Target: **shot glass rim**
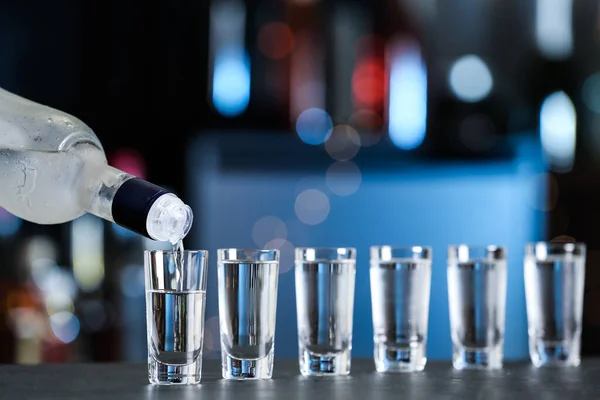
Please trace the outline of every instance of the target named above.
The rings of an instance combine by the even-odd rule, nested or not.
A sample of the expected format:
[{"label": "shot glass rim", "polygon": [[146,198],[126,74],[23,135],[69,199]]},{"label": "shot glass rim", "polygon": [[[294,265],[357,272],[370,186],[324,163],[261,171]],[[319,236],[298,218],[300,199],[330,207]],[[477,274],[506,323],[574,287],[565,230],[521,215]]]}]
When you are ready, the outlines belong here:
[{"label": "shot glass rim", "polygon": [[491,248],[502,249],[506,250],[507,246],[503,245],[489,244],[475,245],[471,245],[464,243],[459,243],[457,244],[452,244],[448,245],[448,249],[461,247],[464,246],[471,249],[480,249],[484,248],[487,249]]},{"label": "shot glass rim", "polygon": [[540,244],[554,246],[566,245],[570,244],[576,247],[581,247],[585,248],[587,247],[585,242],[563,242],[541,241],[532,241],[525,244],[525,248],[532,246],[535,246]]},{"label": "shot glass rim", "polygon": [[[148,249],[144,250],[145,255],[146,254],[170,254],[179,253],[179,250],[165,250],[153,249],[151,250]],[[208,250],[202,250],[184,249],[183,252],[185,254],[200,254],[205,257],[209,254]]]},{"label": "shot glass rim", "polygon": [[[503,257],[501,258],[494,258],[494,260],[506,260],[508,257],[508,246],[504,245],[491,244],[483,245],[471,245],[463,243],[462,244],[452,244],[447,246],[447,257],[450,261],[450,252],[454,251],[458,252],[459,248],[464,247],[468,249],[476,249],[481,250],[483,249],[487,251],[492,251],[501,250]],[[471,257],[469,251],[469,257],[464,261],[469,260],[480,259],[480,257]]]},{"label": "shot glass rim", "polygon": [[[356,262],[356,258],[357,250],[355,247],[334,246],[314,247],[307,246],[305,247],[296,247],[294,250],[294,262],[303,262],[308,261],[312,262],[319,261],[333,261],[345,263],[349,263]],[[321,258],[317,258],[316,256],[314,260],[308,260],[301,258],[296,257],[299,251],[312,250],[319,251],[337,251],[341,249],[349,250],[347,252],[354,252],[354,257],[352,258],[343,259]]]},{"label": "shot glass rim", "polygon": [[524,247],[525,257],[531,256],[536,257],[536,247],[541,244],[550,248],[557,247],[563,247],[566,245],[572,245],[572,251],[565,250],[565,254],[569,254],[573,253],[577,249],[581,250],[581,254],[576,254],[576,256],[583,257],[587,254],[587,245],[583,242],[562,242],[540,241],[533,242],[527,242]]},{"label": "shot glass rim", "polygon": [[[234,250],[238,253],[246,255],[253,255],[251,256],[264,254],[275,253],[276,255],[276,259],[271,261],[267,261],[272,263],[279,262],[280,256],[280,249],[262,249],[240,248],[230,247],[228,248],[221,248],[217,249],[217,257],[218,261],[249,261],[247,260],[241,260],[239,257],[235,259],[223,258],[222,259],[222,255],[224,251],[229,251]],[[264,263],[265,261],[260,261]]]},{"label": "shot glass rim", "polygon": [[422,260],[427,260],[431,261],[433,253],[433,246],[429,245],[373,245],[369,247],[370,251],[370,261],[388,261],[398,259],[397,257],[385,258],[378,257],[374,258],[371,253],[375,250],[379,250],[383,248],[388,248],[392,251],[397,250],[412,250],[416,248],[421,248],[423,252],[427,252],[428,257],[421,257],[417,259]]}]

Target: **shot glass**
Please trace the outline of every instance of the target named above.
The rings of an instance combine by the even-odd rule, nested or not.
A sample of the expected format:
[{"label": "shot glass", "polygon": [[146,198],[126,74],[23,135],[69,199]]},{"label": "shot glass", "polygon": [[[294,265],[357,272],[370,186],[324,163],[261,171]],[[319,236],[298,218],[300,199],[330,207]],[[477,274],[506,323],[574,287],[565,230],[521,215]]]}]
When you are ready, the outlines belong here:
[{"label": "shot glass", "polygon": [[560,366],[578,366],[580,362],[580,352],[585,274],[586,246],[582,243],[540,243],[526,244],[524,262],[524,275],[528,324],[530,360],[537,367],[549,365]]},{"label": "shot glass", "polygon": [[351,367],[351,359],[354,295],[356,266],[356,250],[352,248],[296,248],[295,253],[295,279],[299,353],[299,369],[303,376],[349,375]]},{"label": "shot glass", "polygon": [[146,299],[147,335],[148,353],[148,371],[150,383],[158,385],[169,384],[197,384],[201,382],[202,353],[204,333],[204,321],[207,275],[208,251],[168,251],[154,250],[144,252]]},{"label": "shot glass", "polygon": [[374,335],[374,358],[376,370],[380,372],[406,372],[423,370],[426,363],[426,349],[431,279],[431,248],[418,246],[406,247],[372,246],[370,257],[370,279],[372,312]]},{"label": "shot glass", "polygon": [[218,249],[218,277],[219,311],[222,364],[222,378],[239,380],[254,379],[271,379],[273,370],[274,348],[279,262],[279,250]]},{"label": "shot glass", "polygon": [[505,324],[506,287],[507,283],[506,254],[505,248],[496,246],[474,246],[461,245],[457,246],[449,246],[447,271],[451,337],[453,346],[453,365],[455,369],[502,369]]}]

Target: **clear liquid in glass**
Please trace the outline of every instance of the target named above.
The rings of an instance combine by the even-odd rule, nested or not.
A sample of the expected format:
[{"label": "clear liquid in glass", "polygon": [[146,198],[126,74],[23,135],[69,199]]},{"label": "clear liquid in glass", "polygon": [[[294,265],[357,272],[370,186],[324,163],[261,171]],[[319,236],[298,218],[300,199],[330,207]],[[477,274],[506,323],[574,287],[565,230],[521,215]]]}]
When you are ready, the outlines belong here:
[{"label": "clear liquid in glass", "polygon": [[[187,376],[186,371],[201,371],[203,338],[205,299],[206,295],[204,291],[192,291],[186,292],[159,290],[151,290],[146,293],[147,308],[149,355],[153,361],[152,368],[157,369],[150,374],[158,379],[156,383],[186,383],[179,381],[178,376]],[[195,379],[193,376],[181,379]]]},{"label": "clear liquid in glass", "polygon": [[566,260],[564,256],[550,257],[542,262],[532,257],[526,257],[525,262],[525,276],[530,354],[533,365],[540,366],[545,364],[578,366],[580,362],[580,353],[584,286],[585,276],[585,259],[581,257],[574,257],[570,260]]},{"label": "clear liquid in glass", "polygon": [[[220,262],[219,269],[219,295],[221,343],[224,373],[227,378],[267,378],[271,376],[274,350],[274,342],[277,293],[278,262],[226,262]],[[256,364],[267,364],[264,369]]]},{"label": "clear liquid in glass", "polygon": [[298,335],[301,373],[308,375],[345,375],[349,373],[351,356],[355,277],[355,261],[342,261],[338,262],[296,262],[295,276],[296,281]]},{"label": "clear liquid in glass", "polygon": [[424,369],[426,362],[426,347],[430,294],[431,272],[431,260],[400,260],[372,262],[370,271],[371,293],[374,334],[374,357],[376,368],[379,372],[398,371],[411,371]]},{"label": "clear liquid in glass", "polygon": [[502,367],[505,320],[506,286],[506,261],[473,260],[466,262],[459,262],[448,266],[448,283],[451,333],[453,345],[453,361],[455,368],[460,369],[471,367],[491,368],[496,369]]}]

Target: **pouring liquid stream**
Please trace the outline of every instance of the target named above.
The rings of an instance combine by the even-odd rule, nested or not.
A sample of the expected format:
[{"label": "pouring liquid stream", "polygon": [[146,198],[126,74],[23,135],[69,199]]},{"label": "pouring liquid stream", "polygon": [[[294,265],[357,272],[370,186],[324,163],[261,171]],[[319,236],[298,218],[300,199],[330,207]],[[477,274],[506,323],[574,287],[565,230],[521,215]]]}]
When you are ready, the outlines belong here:
[{"label": "pouring liquid stream", "polygon": [[175,271],[177,282],[177,286],[180,291],[183,289],[183,285],[184,277],[183,279],[184,265],[184,251],[183,240],[181,239],[174,243],[173,242],[173,247],[175,262]]}]

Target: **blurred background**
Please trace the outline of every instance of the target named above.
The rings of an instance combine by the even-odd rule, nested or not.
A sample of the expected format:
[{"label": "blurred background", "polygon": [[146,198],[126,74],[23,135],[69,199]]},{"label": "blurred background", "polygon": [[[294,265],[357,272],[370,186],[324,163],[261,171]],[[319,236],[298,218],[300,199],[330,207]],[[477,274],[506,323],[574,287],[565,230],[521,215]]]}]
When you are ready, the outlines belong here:
[{"label": "blurred background", "polygon": [[[282,252],[277,321],[277,358],[295,358],[297,353],[292,251],[295,246],[352,246],[358,249],[353,357],[372,357],[372,335],[368,269],[369,245],[429,245],[434,247],[428,354],[429,359],[451,359],[445,267],[446,246],[458,243],[507,245],[509,257],[506,347],[506,359],[527,359],[527,336],[522,266],[525,242],[567,235],[588,245],[582,356],[599,354],[600,312],[593,308],[600,295],[600,275],[594,268],[600,247],[595,230],[600,214],[600,0],[371,0],[39,1],[0,3],[0,87],[79,117],[97,133],[113,166],[174,190],[194,208],[195,222],[185,247],[210,250],[205,343],[205,357],[217,358],[219,350],[215,262],[218,247],[280,248]],[[88,215],[58,227],[29,224],[0,209],[0,363],[145,361],[146,351],[143,267],[142,251],[163,246]]]}]

